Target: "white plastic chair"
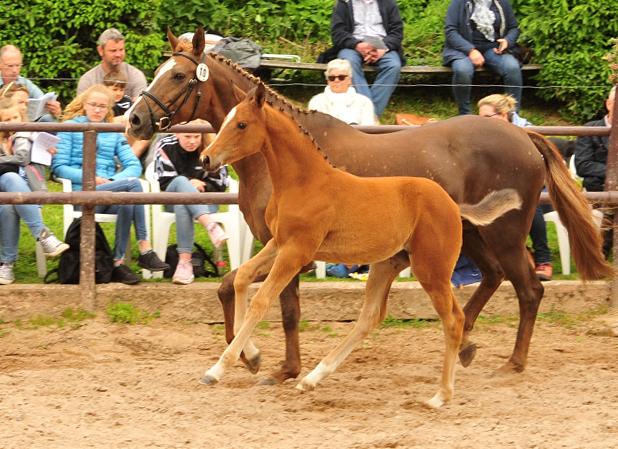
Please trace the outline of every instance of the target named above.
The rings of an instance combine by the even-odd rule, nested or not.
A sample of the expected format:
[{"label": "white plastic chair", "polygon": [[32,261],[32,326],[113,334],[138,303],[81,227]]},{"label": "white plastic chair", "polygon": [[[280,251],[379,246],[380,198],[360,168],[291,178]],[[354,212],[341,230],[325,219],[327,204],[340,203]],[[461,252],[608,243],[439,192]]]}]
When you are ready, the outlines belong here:
[{"label": "white plastic chair", "polygon": [[[69,227],[74,219],[82,216],[82,211],[76,210],[72,204],[65,204],[63,207],[63,218],[64,234],[65,238]],[[101,223],[116,223],[117,219],[117,214],[111,214],[95,213],[95,221]],[[150,240],[150,208],[145,205],[145,214],[147,234],[147,240]],[[63,192],[72,192],[72,182],[68,179],[62,178],[58,178],[58,181],[62,182],[63,188]],[[125,257],[125,261],[127,265],[131,263],[131,242],[129,241]],[[149,184],[147,181],[140,179],[142,186],[144,192],[149,192]],[[148,270],[142,269],[142,278],[152,278],[152,273]]]},{"label": "white plastic chair", "polygon": [[[570,274],[570,246],[566,229],[561,222],[558,213],[555,211],[544,214],[545,222],[552,222],[555,224],[562,267],[562,273],[566,275]],[[592,218],[596,225],[601,228],[603,213],[597,209],[592,209]]]},{"label": "white plastic chair", "polygon": [[559,217],[558,213],[555,211],[550,211],[552,212],[545,213],[543,217],[546,222],[552,222],[555,224],[560,256],[562,267],[562,273],[566,275],[570,274],[570,246],[568,238],[568,234]]},{"label": "white plastic chair", "polygon": [[[316,271],[315,269],[317,279],[324,279],[326,276],[326,269],[325,267],[326,263],[322,261],[315,261],[316,267]],[[411,276],[411,270],[410,266],[399,273],[398,277],[403,278],[407,278]]]},{"label": "white plastic chair", "polygon": [[47,263],[45,254],[44,254],[42,245],[37,241],[35,244],[35,249],[37,269],[39,277],[44,277],[47,272]]},{"label": "white plastic chair", "polygon": [[[222,225],[229,237],[226,243],[228,248],[231,270],[235,269],[251,258],[254,239],[241,213],[237,204],[229,204],[227,212],[221,212],[210,214],[212,220]],[[175,223],[175,214],[164,210],[163,205],[153,203],[152,207],[153,227],[153,249],[162,260],[165,258],[172,224]],[[151,192],[160,192],[159,181],[155,178],[154,161],[146,169],[145,176],[149,183]],[[238,193],[238,182],[229,177],[229,192]],[[163,273],[155,273],[155,277],[161,277]]]},{"label": "white plastic chair", "polygon": [[575,163],[575,155],[571,155],[569,162],[569,170],[573,179],[577,181],[581,181],[583,179],[577,175],[577,173]]}]

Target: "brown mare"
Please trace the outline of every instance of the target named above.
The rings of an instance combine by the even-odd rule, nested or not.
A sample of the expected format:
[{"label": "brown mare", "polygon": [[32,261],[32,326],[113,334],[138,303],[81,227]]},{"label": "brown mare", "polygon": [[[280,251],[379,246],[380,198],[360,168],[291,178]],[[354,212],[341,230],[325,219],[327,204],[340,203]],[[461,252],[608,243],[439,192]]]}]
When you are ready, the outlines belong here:
[{"label": "brown mare", "polygon": [[[522,204],[519,195],[512,189],[490,193],[479,205],[457,205],[437,183],[425,178],[394,177],[384,178],[361,178],[332,167],[324,158],[310,135],[288,114],[265,104],[266,89],[260,83],[227,117],[215,140],[201,153],[200,160],[207,171],[217,171],[223,164],[232,163],[258,151],[264,156],[270,174],[273,190],[266,212],[266,222],[274,235],[258,254],[239,268],[235,280],[235,337],[216,365],[206,372],[201,382],[210,385],[217,383],[226,370],[237,361],[242,351],[250,364],[259,359],[259,352],[250,341],[251,333],[283,289],[304,266],[315,259],[346,263],[371,264],[366,289],[366,298],[358,321],[351,332],[296,388],[306,391],[313,390],[319,381],[334,371],[350,352],[385,318],[390,287],[399,272],[409,263],[415,276],[429,295],[442,323],[446,342],[446,351],[440,388],[428,404],[436,409],[452,398],[456,357],[462,338],[464,315],[452,291],[450,279],[462,245],[462,217],[480,227]],[[248,289],[256,277],[270,273],[246,309]]]},{"label": "brown mare", "polygon": [[[539,305],[543,295],[543,288],[527,258],[525,243],[543,183],[547,184],[551,199],[569,233],[573,258],[582,279],[592,279],[612,275],[612,268],[603,260],[599,233],[591,218],[589,205],[574,187],[568,172],[555,148],[543,137],[504,122],[476,116],[458,117],[433,124],[389,134],[369,135],[325,114],[314,112],[301,113],[296,119],[315,139],[332,164],[349,172],[364,177],[391,176],[427,177],[439,183],[456,203],[476,204],[491,191],[512,188],[518,192],[523,202],[521,209],[482,228],[464,222],[462,251],[477,264],[483,275],[481,283],[463,309],[466,317],[461,358],[463,365],[468,366],[475,354],[475,345],[468,339],[476,318],[506,276],[512,283],[519,298],[520,320],[514,351],[507,363],[498,369],[498,373],[520,372],[525,369],[530,342]],[[144,96],[137,101],[126,117],[129,134],[147,139],[170,124],[182,122],[198,116],[206,120],[219,130],[227,113],[239,103],[234,94],[234,87],[248,93],[260,81],[230,62],[214,54],[204,55],[204,31],[198,28],[192,42],[180,42],[168,31],[168,37],[175,53],[160,69]],[[273,237],[264,218],[272,187],[262,154],[254,154],[232,164],[239,177],[239,206],[255,237],[265,244]],[[281,304],[286,340],[286,359],[281,369],[269,374],[261,383],[278,383],[297,376],[301,369],[298,337],[299,307],[297,275],[281,294]],[[224,277],[219,293],[224,311],[227,342],[233,339],[234,297],[234,271]],[[267,98],[280,108],[290,111],[292,105],[272,91],[267,91]],[[208,76],[203,82],[197,78],[196,70],[201,61],[208,67]],[[255,373],[260,366],[248,366]]]}]

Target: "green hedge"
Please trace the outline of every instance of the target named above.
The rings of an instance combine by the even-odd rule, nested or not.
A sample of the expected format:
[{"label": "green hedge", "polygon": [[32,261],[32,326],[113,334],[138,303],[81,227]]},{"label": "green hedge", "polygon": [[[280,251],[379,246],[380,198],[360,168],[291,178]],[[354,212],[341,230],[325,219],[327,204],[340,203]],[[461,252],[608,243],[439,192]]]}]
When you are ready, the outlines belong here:
[{"label": "green hedge", "polygon": [[[330,19],[334,0],[304,0],[293,2],[286,0],[188,0],[181,2],[150,0],[139,2],[131,0],[44,0],[14,1],[0,0],[3,14],[0,18],[0,44],[17,44],[24,51],[26,65],[21,73],[32,78],[77,78],[100,61],[96,48],[96,38],[106,28],[116,25],[127,38],[127,61],[142,69],[150,76],[161,60],[162,52],[168,49],[165,34],[168,25],[176,35],[195,30],[198,25],[231,36],[249,38],[261,44],[267,52],[293,52],[301,55],[307,61],[313,61],[319,52],[330,46]],[[522,31],[520,41],[531,45],[536,53],[534,62],[545,64],[537,79],[540,96],[546,99],[558,99],[564,107],[563,112],[574,119],[583,121],[602,111],[604,98],[609,87],[609,64],[604,58],[611,48],[610,39],[618,36],[618,22],[614,18],[618,0],[512,0]],[[398,0],[404,22],[404,49],[410,65],[440,65],[444,18],[450,0]],[[64,104],[71,99],[75,88],[75,82],[43,80],[38,83],[47,90],[57,90]]]},{"label": "green hedge", "polygon": [[164,46],[162,34],[155,31],[156,25],[155,20],[159,8],[160,0],[141,2],[130,0],[44,0],[15,1],[0,0],[0,45],[14,44],[20,48],[24,56],[24,66],[21,73],[28,78],[37,79],[37,84],[47,91],[55,90],[64,105],[74,97],[77,82],[73,81],[101,61],[96,49],[96,42],[101,32],[110,27],[115,26],[125,35],[127,44],[127,61],[150,73],[159,65]]},{"label": "green hedge", "polygon": [[[521,19],[520,23],[524,39],[532,43],[536,53],[536,62],[544,64],[543,70],[536,78],[539,85],[548,89],[540,91],[541,98],[558,98],[569,115],[585,120],[591,118],[604,110],[604,101],[611,85],[609,81],[610,67],[605,58],[611,48],[611,39],[618,36],[618,22],[616,18],[618,0],[542,0],[515,0],[514,4]],[[551,88],[551,86],[566,86],[559,88]]]}]

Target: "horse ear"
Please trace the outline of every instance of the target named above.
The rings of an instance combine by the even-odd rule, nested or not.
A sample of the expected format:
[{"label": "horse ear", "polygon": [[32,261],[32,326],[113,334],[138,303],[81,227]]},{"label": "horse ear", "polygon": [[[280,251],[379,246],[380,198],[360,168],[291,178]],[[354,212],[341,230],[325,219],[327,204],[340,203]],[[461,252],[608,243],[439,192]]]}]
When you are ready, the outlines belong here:
[{"label": "horse ear", "polygon": [[205,36],[203,27],[200,25],[194,34],[192,43],[193,47],[192,53],[200,58],[205,48]]},{"label": "horse ear", "polygon": [[247,97],[247,93],[240,88],[235,84],[232,81],[232,83],[234,94],[236,98],[239,102],[241,102]]},{"label": "horse ear", "polygon": [[172,51],[176,51],[176,49],[178,45],[178,40],[173,34],[171,31],[171,30],[168,26],[167,33],[168,39],[172,49]]},{"label": "horse ear", "polygon": [[254,93],[253,98],[254,96],[254,101],[257,103],[260,108],[264,106],[266,94],[266,89],[263,83],[259,83]]}]

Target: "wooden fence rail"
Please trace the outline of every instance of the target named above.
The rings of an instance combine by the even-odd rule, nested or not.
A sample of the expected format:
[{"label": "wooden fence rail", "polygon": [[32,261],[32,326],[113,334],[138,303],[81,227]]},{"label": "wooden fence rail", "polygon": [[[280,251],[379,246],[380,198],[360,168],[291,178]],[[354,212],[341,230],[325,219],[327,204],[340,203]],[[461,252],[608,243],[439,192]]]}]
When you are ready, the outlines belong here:
[{"label": "wooden fence rail", "polygon": [[[66,192],[0,193],[0,204],[72,204],[82,206],[82,220],[80,249],[81,253],[80,266],[80,288],[82,303],[88,310],[94,310],[96,294],[95,271],[95,207],[99,205],[122,204],[238,204],[238,195],[234,193],[201,193],[197,194],[163,193],[97,192],[95,180],[96,172],[96,141],[98,132],[123,132],[125,127],[121,124],[63,123],[0,123],[0,131],[41,131],[56,132],[63,131],[84,133],[82,192]],[[618,130],[618,126],[611,127],[565,127],[548,126],[528,128],[541,134],[557,136],[610,135],[610,154],[608,158],[608,168],[618,157]],[[602,203],[614,209],[618,208],[618,191],[585,193],[588,199],[597,203]],[[169,132],[182,132],[189,133],[214,131],[210,125],[174,125]],[[370,133],[384,133],[402,131],[407,126],[356,126],[360,130]],[[618,214],[615,214],[614,231],[614,263],[618,265]],[[612,303],[618,306],[618,287],[612,282]],[[549,196],[544,192],[540,197],[540,202],[549,203]],[[610,180],[614,185],[618,185],[618,180]]]}]

